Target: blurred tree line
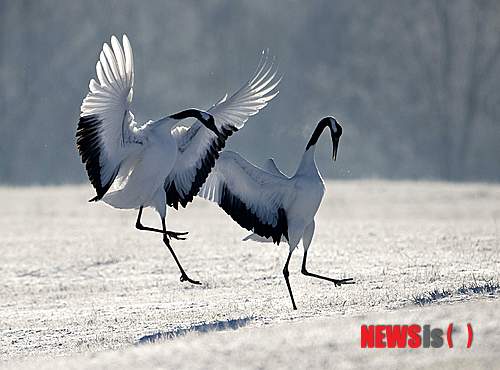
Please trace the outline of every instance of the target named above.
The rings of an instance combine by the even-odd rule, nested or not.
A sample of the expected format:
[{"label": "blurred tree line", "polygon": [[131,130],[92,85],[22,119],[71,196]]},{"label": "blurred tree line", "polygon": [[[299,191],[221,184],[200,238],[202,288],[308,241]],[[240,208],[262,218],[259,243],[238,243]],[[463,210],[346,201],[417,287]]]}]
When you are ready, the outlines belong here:
[{"label": "blurred tree line", "polygon": [[367,1],[247,1],[215,0],[203,2],[179,0],[125,1],[1,0],[0,5],[0,182],[20,184],[80,182],[86,178],[75,148],[74,135],[81,102],[86,93],[89,79],[95,75],[95,64],[102,45],[113,34],[127,33],[134,49],[136,76],[133,107],[137,120],[154,119],[190,106],[207,108],[227,91],[235,91],[253,72],[262,49],[269,48],[277,58],[283,77],[280,95],[241,132],[232,138],[229,146],[258,164],[271,155],[286,172],[293,172],[317,120],[326,115],[334,115],[343,123],[344,131],[337,162],[332,167],[330,142],[323,138],[317,154],[321,169],[326,175],[344,179],[370,177],[500,181],[500,1],[393,0]]}]

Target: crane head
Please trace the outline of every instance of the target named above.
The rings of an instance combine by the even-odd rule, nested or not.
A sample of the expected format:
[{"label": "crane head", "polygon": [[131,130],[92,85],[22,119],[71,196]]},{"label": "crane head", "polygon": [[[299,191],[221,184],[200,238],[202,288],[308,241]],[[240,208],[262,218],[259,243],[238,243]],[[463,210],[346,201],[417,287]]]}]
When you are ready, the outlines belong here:
[{"label": "crane head", "polygon": [[212,131],[218,136],[220,137],[221,135],[220,131],[217,128],[213,115],[207,112],[203,111],[199,111],[199,116],[198,118],[203,125]]},{"label": "crane head", "polygon": [[342,128],[341,126],[334,117],[328,117],[329,121],[328,126],[330,130],[332,141],[332,158],[335,162],[337,156],[339,143],[340,138],[342,134]]}]

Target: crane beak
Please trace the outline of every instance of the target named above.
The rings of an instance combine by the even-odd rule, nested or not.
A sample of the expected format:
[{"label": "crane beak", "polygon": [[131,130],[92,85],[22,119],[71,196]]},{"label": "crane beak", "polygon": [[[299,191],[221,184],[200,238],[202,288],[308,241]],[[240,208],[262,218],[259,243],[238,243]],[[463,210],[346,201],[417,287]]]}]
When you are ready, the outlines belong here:
[{"label": "crane beak", "polygon": [[336,118],[330,117],[330,121],[329,125],[332,141],[332,161],[336,161],[338,151],[339,141],[342,134],[342,128],[335,119]]},{"label": "crane beak", "polygon": [[333,152],[332,157],[333,161],[336,161],[337,153],[338,151],[339,139],[338,137],[334,137],[333,139],[332,137]]},{"label": "crane beak", "polygon": [[329,125],[331,135],[332,143],[332,160],[335,161],[337,156],[339,143],[341,132],[335,132],[331,124],[330,127]]}]

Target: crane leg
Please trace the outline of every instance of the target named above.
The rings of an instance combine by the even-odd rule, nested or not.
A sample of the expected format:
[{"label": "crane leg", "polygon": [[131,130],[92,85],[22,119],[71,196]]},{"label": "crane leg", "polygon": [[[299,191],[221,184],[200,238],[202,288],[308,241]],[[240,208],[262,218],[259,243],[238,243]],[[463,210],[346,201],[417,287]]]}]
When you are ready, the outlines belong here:
[{"label": "crane leg", "polygon": [[193,284],[197,285],[201,285],[201,283],[188,277],[182,266],[179,261],[173,249],[170,244],[170,241],[166,232],[166,224],[164,216],[162,219],[162,225],[164,233],[163,234],[163,240],[165,244],[169,250],[177,265],[181,273],[180,281],[183,282],[183,281],[187,281]]},{"label": "crane leg", "polygon": [[168,236],[177,240],[185,240],[186,238],[182,236],[189,234],[187,233],[189,232],[175,232],[166,230],[162,230],[142,225],[141,220],[143,209],[142,205],[139,210],[139,211],[135,227],[140,230],[147,231],[156,232],[160,233],[165,234]]},{"label": "crane leg", "polygon": [[301,271],[303,275],[309,276],[328,281],[333,282],[336,286],[340,286],[344,284],[354,284],[353,278],[339,279],[335,279],[323,276],[313,273],[308,272],[306,268],[307,253],[307,249],[305,249],[304,252],[302,267]]},{"label": "crane leg", "polygon": [[288,267],[290,259],[292,254],[292,249],[289,253],[289,254],[283,269],[283,273],[286,283],[288,290],[292,303],[293,309],[296,310],[297,310],[297,308],[294,299],[291,287],[289,280],[289,272]]}]

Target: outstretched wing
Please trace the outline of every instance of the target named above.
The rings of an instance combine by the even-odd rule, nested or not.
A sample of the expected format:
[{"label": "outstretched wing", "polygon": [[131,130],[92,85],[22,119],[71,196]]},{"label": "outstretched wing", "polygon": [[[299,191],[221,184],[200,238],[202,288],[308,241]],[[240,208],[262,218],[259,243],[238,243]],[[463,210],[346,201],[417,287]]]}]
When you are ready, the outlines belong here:
[{"label": "outstretched wing", "polygon": [[172,132],[177,141],[179,151],[176,163],[165,183],[165,188],[167,196],[167,204],[177,209],[179,202],[184,208],[199,191],[213,167],[220,151],[224,148],[227,138],[244,126],[245,122],[252,116],[256,114],[263,108],[278,94],[276,88],[280,81],[277,77],[277,70],[266,52],[264,53],[254,76],[229,98],[226,96],[208,110],[213,116],[217,127],[222,135],[218,136],[202,124],[197,121],[189,128],[183,127],[177,127]]},{"label": "outstretched wing", "polygon": [[283,235],[288,241],[288,224],[286,210],[286,205],[293,200],[293,185],[290,179],[274,175],[255,166],[233,151],[223,151],[221,155],[198,195],[217,204],[235,221],[244,228],[264,238],[271,238],[278,245]]},{"label": "outstretched wing", "polygon": [[91,79],[89,85],[89,91],[82,104],[80,117],[76,134],[77,144],[81,159],[84,164],[90,181],[97,192],[97,196],[91,200],[98,200],[102,198],[113,182],[119,169],[120,164],[129,152],[143,143],[143,138],[135,123],[133,115],[130,110],[133,92],[134,73],[133,56],[128,37],[123,35],[123,49],[115,35],[111,39],[111,47],[105,43],[96,66],[97,80]]}]

